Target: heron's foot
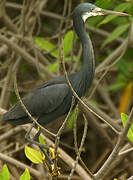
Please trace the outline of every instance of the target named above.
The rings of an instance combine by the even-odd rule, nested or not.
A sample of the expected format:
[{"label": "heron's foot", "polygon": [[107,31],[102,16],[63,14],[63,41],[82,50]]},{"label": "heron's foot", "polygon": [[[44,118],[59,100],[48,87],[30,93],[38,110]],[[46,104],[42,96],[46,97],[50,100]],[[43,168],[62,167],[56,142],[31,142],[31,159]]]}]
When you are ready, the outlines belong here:
[{"label": "heron's foot", "polygon": [[56,152],[55,154],[55,149],[50,147],[49,150],[49,155],[52,161],[53,160],[58,160],[59,157],[61,157],[59,152]]},{"label": "heron's foot", "polygon": [[45,156],[45,158],[44,162],[47,166],[49,170],[49,175],[53,177],[56,177],[60,175],[60,167],[57,167],[57,161],[60,156],[60,155],[59,153],[55,153],[55,152],[54,148],[45,146],[40,144],[40,146],[39,146],[41,151],[42,151]]},{"label": "heron's foot", "polygon": [[61,174],[60,171],[61,168],[60,167],[56,167],[56,169],[54,163],[51,167],[51,171],[50,169],[48,174],[50,175],[48,176],[57,177]]}]

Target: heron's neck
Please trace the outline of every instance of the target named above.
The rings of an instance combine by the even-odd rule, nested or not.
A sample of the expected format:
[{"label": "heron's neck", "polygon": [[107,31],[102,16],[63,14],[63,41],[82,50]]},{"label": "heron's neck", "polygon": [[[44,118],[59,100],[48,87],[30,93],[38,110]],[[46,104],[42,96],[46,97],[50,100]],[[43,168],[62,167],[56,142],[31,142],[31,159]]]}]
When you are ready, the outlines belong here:
[{"label": "heron's neck", "polygon": [[73,22],[74,28],[82,44],[83,52],[83,65],[81,69],[81,71],[84,70],[89,73],[89,77],[90,75],[93,79],[94,73],[95,64],[94,61],[94,56],[92,44],[90,39],[85,30],[84,23],[82,19],[77,16],[75,18],[74,16]]}]

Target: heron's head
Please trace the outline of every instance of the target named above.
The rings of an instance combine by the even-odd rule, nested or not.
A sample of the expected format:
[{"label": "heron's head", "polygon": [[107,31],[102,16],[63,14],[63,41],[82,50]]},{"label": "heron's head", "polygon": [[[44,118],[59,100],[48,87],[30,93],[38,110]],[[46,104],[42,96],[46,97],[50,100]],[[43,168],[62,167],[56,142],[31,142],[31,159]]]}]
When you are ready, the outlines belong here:
[{"label": "heron's head", "polygon": [[112,14],[120,16],[129,16],[128,14],[124,13],[118,12],[107,10],[102,9],[90,3],[82,3],[77,6],[76,7],[72,13],[73,18],[74,17],[77,16],[82,18],[84,22],[85,22],[87,18],[94,16],[107,15]]}]

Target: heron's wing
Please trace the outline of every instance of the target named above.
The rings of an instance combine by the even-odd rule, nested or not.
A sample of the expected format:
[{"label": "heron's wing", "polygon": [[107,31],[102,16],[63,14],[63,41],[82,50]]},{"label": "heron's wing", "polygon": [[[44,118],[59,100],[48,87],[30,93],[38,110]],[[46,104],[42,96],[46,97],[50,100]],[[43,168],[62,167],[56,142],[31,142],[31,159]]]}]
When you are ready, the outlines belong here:
[{"label": "heron's wing", "polygon": [[24,103],[32,114],[36,115],[40,115],[42,113],[48,113],[53,111],[62,103],[64,99],[67,95],[69,91],[69,88],[67,84],[56,84],[48,86],[47,86],[43,88],[38,89],[35,91],[31,93],[23,99]]},{"label": "heron's wing", "polygon": [[[33,116],[37,117],[41,115],[41,113],[48,113],[53,111],[62,103],[64,99],[67,95],[69,91],[69,88],[67,84],[54,84],[52,85],[46,86],[37,88],[30,92],[22,98],[23,103],[31,114]],[[15,105],[6,113],[5,120],[12,119],[17,119],[22,117],[27,116],[20,103],[19,101],[16,105]]]}]

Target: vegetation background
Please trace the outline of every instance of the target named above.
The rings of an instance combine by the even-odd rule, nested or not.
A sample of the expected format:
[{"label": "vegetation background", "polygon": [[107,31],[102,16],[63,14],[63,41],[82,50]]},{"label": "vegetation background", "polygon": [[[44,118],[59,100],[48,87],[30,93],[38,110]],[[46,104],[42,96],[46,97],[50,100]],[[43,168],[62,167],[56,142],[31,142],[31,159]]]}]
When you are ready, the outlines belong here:
[{"label": "vegetation background", "polygon": [[[73,31],[71,19],[62,24],[64,17],[68,16],[75,6],[83,2],[89,2],[84,0],[1,0],[0,3],[0,109],[0,115],[18,101],[14,88],[14,74],[17,73],[17,83],[19,92],[21,97],[33,88],[49,79],[64,73],[61,61],[62,57],[61,52],[61,39],[63,36],[63,53],[66,69],[68,73],[78,71],[82,65],[82,47],[77,37]],[[121,113],[130,113],[133,103],[133,21],[132,17],[118,17],[110,15],[108,16],[92,17],[87,20],[86,25],[86,30],[91,39],[93,44],[96,63],[96,72],[92,87],[84,99],[87,104],[91,108],[106,121],[115,123],[114,127],[118,130],[117,127],[123,128],[120,116]],[[58,160],[58,163],[61,168],[61,175],[56,179],[67,179],[70,175],[72,167],[71,163],[74,163],[74,159],[77,157],[75,150],[73,130],[75,117],[77,120],[77,144],[80,145],[84,129],[84,120],[83,111],[88,121],[88,130],[84,144],[82,148],[81,159],[89,170],[94,174],[100,169],[116,145],[118,138],[118,134],[111,129],[106,123],[102,121],[90,111],[86,113],[79,108],[78,111],[74,111],[60,137],[60,146],[70,158],[70,164],[66,162],[65,155]],[[25,156],[24,149],[26,142],[24,138],[25,130],[20,127],[13,127],[0,121],[0,169],[6,163],[10,172],[11,179],[18,180],[26,167],[30,167],[29,171],[32,179],[49,179],[46,166],[31,163]],[[110,180],[116,178],[125,180],[133,175],[133,152],[117,156],[101,178]],[[133,15],[133,0],[90,0],[90,2],[102,8],[123,12]],[[56,134],[63,122],[63,117],[45,127],[50,131]],[[83,179],[81,171],[74,168],[76,172],[72,174],[71,179]],[[123,151],[129,148],[133,144],[126,139],[123,146]],[[80,160],[79,164],[83,165]],[[51,139],[52,137],[46,134]],[[19,162],[23,163],[20,166]],[[85,166],[82,167],[85,171]]]}]

